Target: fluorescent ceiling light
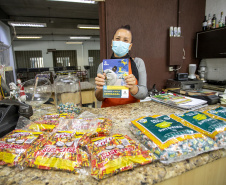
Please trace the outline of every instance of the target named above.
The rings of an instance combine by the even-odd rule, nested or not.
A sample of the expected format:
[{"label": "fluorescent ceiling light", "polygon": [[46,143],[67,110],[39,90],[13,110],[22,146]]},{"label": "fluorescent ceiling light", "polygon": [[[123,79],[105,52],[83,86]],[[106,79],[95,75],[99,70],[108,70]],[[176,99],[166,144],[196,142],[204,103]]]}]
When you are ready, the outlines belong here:
[{"label": "fluorescent ceiling light", "polygon": [[95,4],[97,2],[90,0],[47,0],[50,1],[57,1],[68,2],[81,3]]},{"label": "fluorescent ceiling light", "polygon": [[83,44],[83,42],[66,42],[66,44]]},{"label": "fluorescent ceiling light", "polygon": [[91,36],[71,36],[70,39],[81,39],[79,40],[91,39]]},{"label": "fluorescent ceiling light", "polygon": [[41,36],[16,36],[17,39],[41,39],[43,37]]},{"label": "fluorescent ceiling light", "polygon": [[14,26],[29,27],[46,27],[46,23],[40,23],[26,22],[8,22],[9,25]]},{"label": "fluorescent ceiling light", "polygon": [[79,24],[78,23],[77,28],[84,29],[100,29],[99,25],[85,25]]}]

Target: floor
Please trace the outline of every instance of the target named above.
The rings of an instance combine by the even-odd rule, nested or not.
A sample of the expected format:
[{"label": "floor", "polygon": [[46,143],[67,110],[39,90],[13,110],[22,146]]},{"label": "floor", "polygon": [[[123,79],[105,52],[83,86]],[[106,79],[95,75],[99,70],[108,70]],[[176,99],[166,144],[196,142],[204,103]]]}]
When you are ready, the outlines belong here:
[{"label": "floor", "polygon": [[[95,85],[95,78],[90,78],[89,81],[91,83],[94,85]],[[101,108],[101,106],[102,102],[97,100],[97,108]]]}]

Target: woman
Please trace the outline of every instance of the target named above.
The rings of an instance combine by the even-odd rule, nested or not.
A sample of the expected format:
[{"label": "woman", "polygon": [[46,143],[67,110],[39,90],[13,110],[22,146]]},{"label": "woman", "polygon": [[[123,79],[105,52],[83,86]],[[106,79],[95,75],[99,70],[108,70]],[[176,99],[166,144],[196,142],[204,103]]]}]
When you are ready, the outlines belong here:
[{"label": "woman", "polygon": [[105,83],[105,78],[106,74],[104,73],[103,72],[102,67],[102,63],[99,65],[97,73],[97,77],[95,78],[96,90],[95,95],[97,99],[97,100],[102,101],[102,107],[107,107],[126,104],[138,102],[146,97],[148,92],[146,85],[147,81],[145,64],[144,64],[143,60],[139,58],[135,58],[134,60],[130,57],[129,52],[131,50],[132,46],[132,34],[130,30],[130,25],[120,27],[115,33],[112,42],[112,47],[113,53],[111,57],[111,59],[129,58],[130,59],[129,66],[129,75],[125,77],[126,85],[129,89],[129,98],[103,98],[103,86]]}]

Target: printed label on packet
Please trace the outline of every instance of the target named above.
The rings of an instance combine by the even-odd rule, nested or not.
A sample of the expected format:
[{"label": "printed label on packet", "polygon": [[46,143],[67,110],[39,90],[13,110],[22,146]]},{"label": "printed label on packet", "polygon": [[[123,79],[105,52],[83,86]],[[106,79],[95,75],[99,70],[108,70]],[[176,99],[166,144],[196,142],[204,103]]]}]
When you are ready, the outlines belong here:
[{"label": "printed label on packet", "polygon": [[0,149],[22,149],[25,147],[23,145],[11,144],[4,143],[0,143]]},{"label": "printed label on packet", "polygon": [[27,139],[24,143],[26,144],[30,144],[34,142],[37,138],[38,137],[31,137]]},{"label": "printed label on packet", "polygon": [[115,155],[119,153],[119,151],[115,149],[111,150],[110,151],[101,153],[101,155],[100,155],[102,160],[106,160],[104,159],[111,157],[109,156]]},{"label": "printed label on packet", "polygon": [[76,133],[56,133],[55,137],[54,135],[55,138],[60,138],[71,137]]},{"label": "printed label on packet", "polygon": [[99,141],[94,142],[94,144],[98,147],[104,146],[105,145],[110,142],[110,141],[114,139],[113,137],[108,137]]},{"label": "printed label on packet", "polygon": [[17,139],[16,144],[20,144],[24,143],[25,140],[23,139],[19,140],[18,141]]},{"label": "printed label on packet", "polygon": [[16,139],[14,138],[9,138],[11,139],[7,139],[7,142],[11,143],[16,141]]},{"label": "printed label on packet", "polygon": [[17,138],[18,137],[24,136],[28,136],[32,133],[26,132],[19,132],[21,133],[16,133],[11,135],[11,137]]},{"label": "printed label on packet", "polygon": [[124,146],[130,145],[129,141],[126,139],[122,139],[121,141]]},{"label": "printed label on packet", "polygon": [[70,153],[76,153],[76,148],[72,147],[70,148],[45,148],[39,152],[41,152],[56,153],[57,152],[61,153],[65,152]]}]

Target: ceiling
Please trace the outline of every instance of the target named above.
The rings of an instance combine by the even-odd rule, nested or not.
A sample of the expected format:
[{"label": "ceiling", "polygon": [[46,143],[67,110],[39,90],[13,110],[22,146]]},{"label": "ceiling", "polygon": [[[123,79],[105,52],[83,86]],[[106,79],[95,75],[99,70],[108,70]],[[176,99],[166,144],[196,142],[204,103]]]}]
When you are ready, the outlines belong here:
[{"label": "ceiling", "polygon": [[[34,22],[47,23],[47,27],[43,28],[16,27],[15,27],[17,35],[42,35],[42,40],[70,40],[68,36],[92,36],[92,40],[99,40],[99,30],[78,29],[77,26],[78,24],[99,25],[99,20],[98,3],[94,4],[79,3],[65,2],[59,2],[44,0],[0,0],[0,16],[1,20],[7,24],[9,20],[10,21],[29,22]],[[13,29],[10,25],[12,33],[13,33]]]}]

